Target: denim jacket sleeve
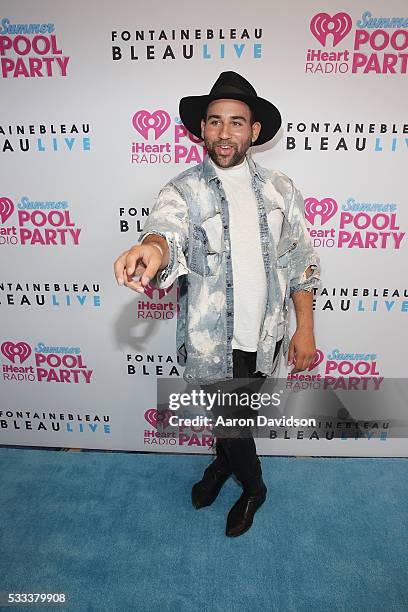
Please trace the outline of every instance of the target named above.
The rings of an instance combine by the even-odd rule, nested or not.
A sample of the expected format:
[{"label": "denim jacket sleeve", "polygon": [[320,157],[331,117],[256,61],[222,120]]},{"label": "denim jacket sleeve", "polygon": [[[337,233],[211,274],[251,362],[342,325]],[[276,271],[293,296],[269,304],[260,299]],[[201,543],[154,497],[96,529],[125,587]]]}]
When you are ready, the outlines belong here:
[{"label": "denim jacket sleeve", "polygon": [[174,185],[170,182],[161,189],[139,236],[139,241],[142,242],[145,237],[150,234],[155,234],[160,235],[166,239],[169,249],[169,261],[167,266],[163,270],[158,272],[155,278],[151,280],[151,284],[160,289],[164,289],[170,286],[178,276],[189,273],[185,256],[187,251],[188,235],[188,208],[184,199]]},{"label": "denim jacket sleeve", "polygon": [[[292,197],[292,224],[294,231],[294,241],[297,243],[295,248],[290,252],[290,293],[297,291],[311,291],[319,285],[321,271],[319,258],[312,244],[310,236],[307,227],[304,214],[304,200],[300,191],[294,186]],[[307,270],[310,266],[312,271],[307,274]]]}]

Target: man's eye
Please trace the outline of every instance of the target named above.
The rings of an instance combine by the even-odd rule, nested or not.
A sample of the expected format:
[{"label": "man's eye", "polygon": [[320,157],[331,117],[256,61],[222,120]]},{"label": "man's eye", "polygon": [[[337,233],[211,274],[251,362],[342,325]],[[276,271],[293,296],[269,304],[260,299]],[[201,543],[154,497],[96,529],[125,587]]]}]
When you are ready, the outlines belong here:
[{"label": "man's eye", "polygon": [[232,123],[234,123],[234,125],[239,126],[243,125],[239,122],[237,121],[236,121]]}]

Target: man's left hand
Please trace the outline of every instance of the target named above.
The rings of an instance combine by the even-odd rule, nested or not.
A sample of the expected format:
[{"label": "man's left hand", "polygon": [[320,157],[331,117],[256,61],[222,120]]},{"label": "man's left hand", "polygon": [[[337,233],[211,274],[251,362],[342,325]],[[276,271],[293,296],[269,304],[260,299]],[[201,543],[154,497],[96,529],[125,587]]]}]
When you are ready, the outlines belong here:
[{"label": "man's left hand", "polygon": [[303,371],[309,368],[314,359],[316,352],[316,348],[313,331],[309,330],[297,329],[290,342],[288,352],[288,365],[295,365],[294,369],[290,372],[291,374]]}]

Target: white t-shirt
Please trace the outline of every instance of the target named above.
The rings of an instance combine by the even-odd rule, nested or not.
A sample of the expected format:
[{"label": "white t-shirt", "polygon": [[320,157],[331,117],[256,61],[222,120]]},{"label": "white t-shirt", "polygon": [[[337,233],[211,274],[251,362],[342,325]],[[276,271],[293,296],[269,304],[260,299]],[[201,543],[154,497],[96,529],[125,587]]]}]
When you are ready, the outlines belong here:
[{"label": "white t-shirt", "polygon": [[[258,211],[256,197],[251,184],[251,175],[246,157],[241,164],[228,168],[221,168],[211,161],[217,172],[225,192],[229,206],[229,226],[230,232],[234,295],[234,331],[232,343],[232,348],[247,351],[257,351],[260,329],[265,311],[267,295],[267,289],[266,276],[261,247]],[[281,228],[275,227],[278,237]]]}]

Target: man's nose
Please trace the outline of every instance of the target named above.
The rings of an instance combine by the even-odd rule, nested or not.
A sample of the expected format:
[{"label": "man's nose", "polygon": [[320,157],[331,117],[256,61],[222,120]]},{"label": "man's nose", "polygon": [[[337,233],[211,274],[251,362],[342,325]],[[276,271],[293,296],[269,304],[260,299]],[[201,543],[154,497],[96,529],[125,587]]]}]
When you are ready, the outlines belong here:
[{"label": "man's nose", "polygon": [[219,135],[220,139],[221,139],[225,140],[230,138],[231,137],[229,128],[227,124],[226,123],[222,123],[220,128]]}]

